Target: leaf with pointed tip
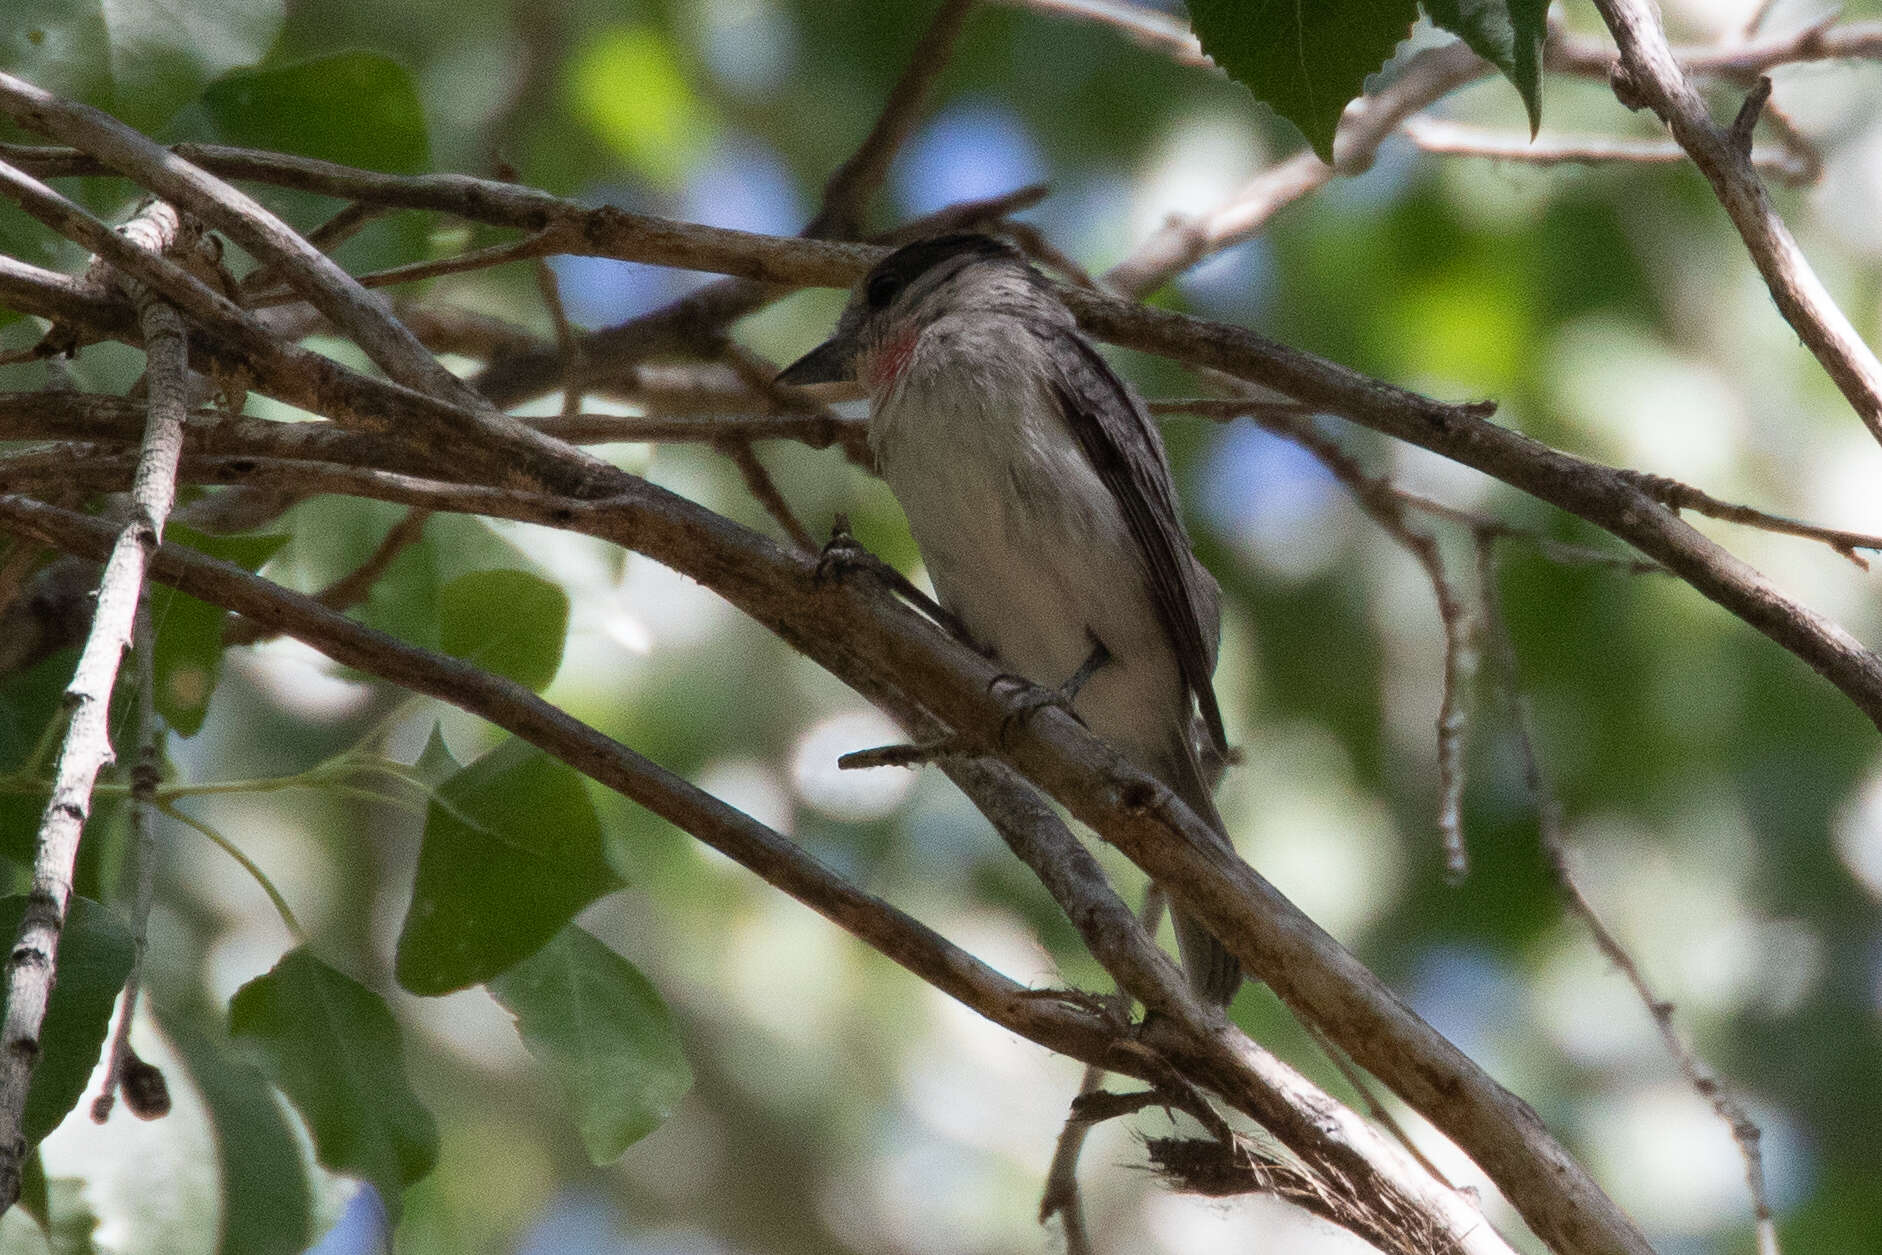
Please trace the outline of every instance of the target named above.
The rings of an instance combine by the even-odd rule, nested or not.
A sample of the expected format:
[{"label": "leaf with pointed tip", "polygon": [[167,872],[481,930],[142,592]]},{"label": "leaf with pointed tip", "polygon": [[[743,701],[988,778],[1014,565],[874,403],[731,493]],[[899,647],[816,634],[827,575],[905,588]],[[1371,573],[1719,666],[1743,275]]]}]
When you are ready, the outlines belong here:
[{"label": "leaf with pointed tip", "polygon": [[1300,130],[1323,160],[1331,161],[1334,133],[1345,105],[1364,90],[1365,79],[1381,67],[1418,18],[1416,0],[1188,0],[1193,28],[1205,52],[1225,71]]},{"label": "leaf with pointed tip", "polygon": [[1426,11],[1436,25],[1459,36],[1480,56],[1492,64],[1516,87],[1524,103],[1533,135],[1539,127],[1541,114],[1541,57],[1546,28],[1547,0],[1423,0]]},{"label": "leaf with pointed tip", "polygon": [[585,1148],[595,1165],[608,1163],[664,1122],[691,1085],[692,1076],[665,1006],[651,983],[632,965],[580,927],[570,925],[535,954],[489,982],[490,993],[515,1016],[525,1046],[551,1072],[574,1111]]},{"label": "leaf with pointed tip", "polygon": [[444,739],[440,724],[434,723],[424,748],[413,767],[418,776],[434,787],[461,771],[463,765],[457,760]]},{"label": "leaf with pointed tip", "polygon": [[440,785],[429,808],[411,902],[397,945],[394,973],[403,987],[421,995],[438,995],[490,979],[543,946],[585,905],[622,883],[606,860],[603,830],[579,773],[523,741],[510,740]]},{"label": "leaf with pointed tip", "polygon": [[[40,1052],[33,1072],[22,1124],[28,1146],[36,1146],[77,1104],[100,1057],[110,1025],[114,1004],[133,963],[134,944],[130,934],[109,910],[83,897],[72,897],[58,947],[56,977],[40,1032]],[[27,896],[18,895],[0,899],[0,937],[15,939],[26,908]]]},{"label": "leaf with pointed tip", "polygon": [[415,1095],[405,1077],[399,1028],[383,998],[314,957],[303,947],[290,952],[267,974],[243,986],[230,1001],[230,1032],[255,1046],[263,1071],[287,1096],[309,1124],[319,1162],[332,1170],[372,1181],[391,1212],[397,1213],[403,1187],[431,1172],[439,1152],[436,1121]]}]

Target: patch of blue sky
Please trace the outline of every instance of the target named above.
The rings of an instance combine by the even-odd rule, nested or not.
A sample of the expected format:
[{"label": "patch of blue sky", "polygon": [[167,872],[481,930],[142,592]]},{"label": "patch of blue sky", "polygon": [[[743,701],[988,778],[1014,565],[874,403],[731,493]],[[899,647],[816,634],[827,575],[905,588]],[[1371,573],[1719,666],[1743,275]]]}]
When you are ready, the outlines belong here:
[{"label": "patch of blue sky", "polygon": [[1413,143],[1403,135],[1393,134],[1381,144],[1371,167],[1357,176],[1331,179],[1317,196],[1321,204],[1342,211],[1379,211],[1401,198],[1421,171],[1430,166]]},{"label": "patch of blue sky", "polygon": [[773,147],[749,136],[733,136],[717,148],[690,177],[683,194],[680,215],[687,220],[724,228],[772,234],[791,234],[802,228],[810,209],[793,176]]},{"label": "patch of blue sky", "polygon": [[1129,225],[1133,195],[1130,180],[1114,168],[1079,172],[1054,183],[1050,197],[1020,216],[1035,222],[1050,239],[1088,270],[1096,273],[1122,260],[1136,242],[1132,239]]},{"label": "patch of blue sky", "polygon": [[914,136],[891,170],[891,190],[903,214],[910,217],[931,213],[957,202],[994,196],[1049,178],[1050,168],[1045,155],[1019,115],[1003,103],[972,96],[948,104]]},{"label": "patch of blue sky", "polygon": [[376,1189],[369,1184],[361,1183],[332,1228],[306,1251],[304,1255],[391,1255],[390,1222]]},{"label": "patch of blue sky", "polygon": [[1298,445],[1244,420],[1221,427],[1203,463],[1199,505],[1210,527],[1226,537],[1283,539],[1317,530],[1339,499],[1336,482],[1321,464]]},{"label": "patch of blue sky", "polygon": [[1405,996],[1410,1005],[1429,1024],[1467,1054],[1493,1070],[1507,1040],[1511,1015],[1525,1006],[1527,996],[1522,979],[1508,964],[1484,947],[1457,943],[1432,946],[1417,957]]},{"label": "patch of blue sky", "polygon": [[1269,310],[1275,269],[1272,249],[1265,236],[1258,235],[1214,255],[1178,277],[1176,287],[1202,316],[1233,322],[1246,322],[1260,319]]},{"label": "patch of blue sky", "polygon": [[[790,234],[800,229],[809,212],[803,196],[776,151],[751,137],[735,136],[715,148],[689,177],[676,205],[663,205],[642,189],[614,184],[586,190],[583,200],[642,212],[665,213],[713,226],[776,234]],[[564,256],[552,259],[566,311],[573,322],[589,328],[610,325],[663,305],[710,281],[713,276],[605,258]]]}]

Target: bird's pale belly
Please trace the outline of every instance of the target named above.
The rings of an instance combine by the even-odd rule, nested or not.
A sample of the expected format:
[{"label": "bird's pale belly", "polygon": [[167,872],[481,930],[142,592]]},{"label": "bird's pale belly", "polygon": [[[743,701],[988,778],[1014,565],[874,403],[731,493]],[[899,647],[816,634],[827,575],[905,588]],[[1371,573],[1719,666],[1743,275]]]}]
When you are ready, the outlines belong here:
[{"label": "bird's pale belly", "polygon": [[1038,457],[1038,445],[1023,445],[1017,459],[968,441],[954,444],[947,456],[900,456],[908,450],[891,447],[882,458],[884,475],[903,508],[940,600],[1004,668],[1044,687],[1059,687],[1087,660],[1100,640],[1112,657],[1083,687],[1073,707],[1095,733],[1147,767],[1161,758],[1172,727],[1183,726],[1187,716],[1179,705],[1185,692],[1168,639],[1152,605],[1127,527],[1108,489],[1072,447],[1065,458]]}]

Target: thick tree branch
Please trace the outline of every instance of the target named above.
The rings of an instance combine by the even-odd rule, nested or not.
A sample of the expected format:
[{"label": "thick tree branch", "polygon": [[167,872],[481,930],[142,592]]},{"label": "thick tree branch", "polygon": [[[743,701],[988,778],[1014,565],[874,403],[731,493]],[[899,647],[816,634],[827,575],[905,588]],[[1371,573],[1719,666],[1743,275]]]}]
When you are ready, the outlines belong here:
[{"label": "thick tree branch", "polygon": [[[1430,1180],[1405,1154],[1194,999],[1180,973],[1110,890],[1094,861],[1046,804],[1008,769],[990,762],[962,762],[956,777],[1042,875],[1103,958],[1139,996],[1170,1019],[1147,1049],[1067,1000],[1027,994],[891,907],[847,885],[790,842],[555,708],[524,688],[460,661],[403,644],[232,566],[172,547],[158,551],[153,571],[168,583],[313,645],[343,662],[461,706],[519,735],[705,840],[981,1013],[1058,1051],[1153,1081],[1171,1056],[1179,1072],[1201,1076],[1233,1105],[1260,1120],[1309,1163],[1326,1167],[1331,1185],[1347,1190],[1357,1215],[1390,1216],[1410,1208],[1461,1252],[1506,1253],[1508,1249],[1464,1198]],[[0,497],[0,516],[6,526],[79,553],[95,552],[104,541],[104,529],[83,517],[13,497]]]},{"label": "thick tree branch", "polygon": [[[683,498],[629,477],[620,494],[601,501],[578,501],[496,489],[429,483],[382,472],[333,467],[323,470],[330,490],[570,528],[632,548],[705,584],[867,696],[891,686],[941,720],[968,744],[992,745],[1004,737],[1015,764],[1209,923],[1253,973],[1473,1156],[1543,1237],[1560,1251],[1643,1251],[1640,1235],[1523,1104],[1415,1015],[1371,973],[1244,863],[1213,858],[1203,825],[1154,780],[1135,770],[1068,715],[1048,709],[1013,730],[1007,708],[993,693],[998,668],[869,581],[830,581],[812,556],[797,556]],[[16,519],[25,508],[13,502],[5,510]]]},{"label": "thick tree branch", "polygon": [[[1562,453],[1484,420],[1487,407],[1435,402],[1243,329],[1158,310],[1085,289],[1067,288],[1060,293],[1088,332],[1115,343],[1228,374],[1454,459],[1591,521],[1627,541],[1811,665],[1882,725],[1882,661],[1836,624],[1785,597],[1758,573],[1686,525],[1620,471]],[[257,387],[306,408],[381,429],[403,415],[430,429],[449,429],[452,409],[441,402],[346,370],[317,355],[268,344]],[[650,244],[640,260],[660,260],[671,240],[685,239],[685,263],[735,273],[750,270],[790,272],[805,282],[845,287],[881,253],[871,248],[665,223],[636,242]],[[603,492],[619,473],[585,458],[573,465],[552,449],[535,446],[495,461],[517,480],[575,484],[579,493]],[[414,176],[411,182],[443,186],[478,183],[458,176]],[[492,196],[522,196],[513,185],[492,183]],[[467,210],[483,203],[482,192],[458,204]],[[63,287],[51,300],[65,306],[71,297]]]}]

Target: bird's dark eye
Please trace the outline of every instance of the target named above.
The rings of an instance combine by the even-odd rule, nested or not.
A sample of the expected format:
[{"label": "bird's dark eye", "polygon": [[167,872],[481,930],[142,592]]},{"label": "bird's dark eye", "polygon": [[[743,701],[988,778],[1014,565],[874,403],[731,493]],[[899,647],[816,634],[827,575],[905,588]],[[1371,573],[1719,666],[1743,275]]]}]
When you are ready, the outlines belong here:
[{"label": "bird's dark eye", "polygon": [[900,276],[891,273],[875,275],[868,282],[864,292],[866,303],[873,309],[880,310],[885,308],[896,298],[903,286],[903,281]]}]

